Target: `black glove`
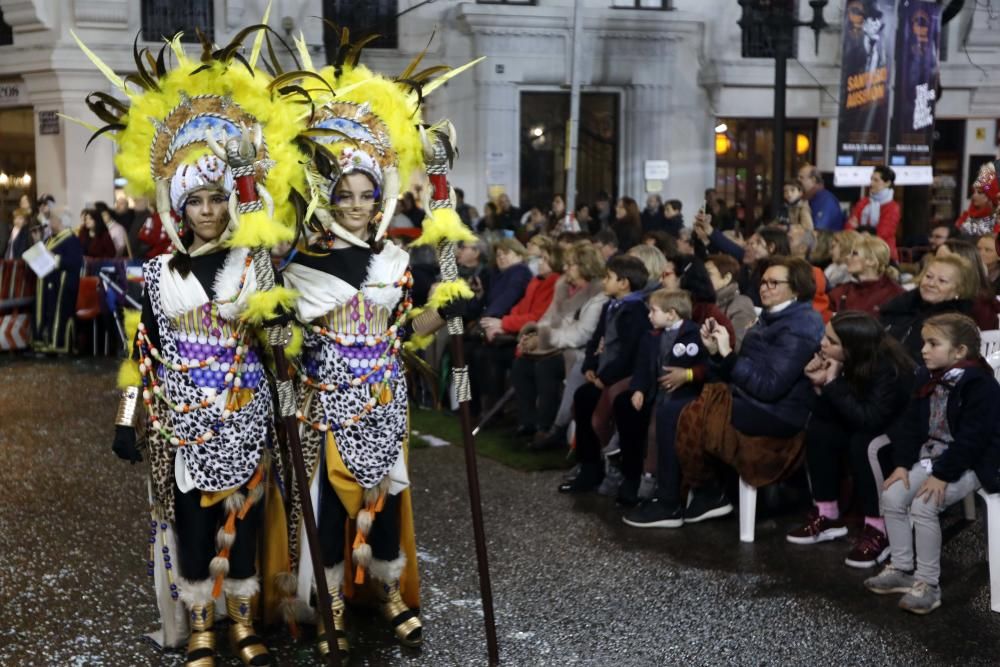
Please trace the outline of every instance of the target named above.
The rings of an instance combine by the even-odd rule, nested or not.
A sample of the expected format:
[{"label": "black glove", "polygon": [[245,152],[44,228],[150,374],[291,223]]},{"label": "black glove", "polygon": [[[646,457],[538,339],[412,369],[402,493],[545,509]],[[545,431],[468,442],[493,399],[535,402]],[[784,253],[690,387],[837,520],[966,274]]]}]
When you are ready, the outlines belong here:
[{"label": "black glove", "polygon": [[129,461],[133,464],[142,461],[140,452],[136,445],[136,433],[135,428],[117,425],[114,441],[112,447],[113,452],[121,459]]},{"label": "black glove", "polygon": [[453,317],[464,317],[471,300],[463,298],[455,298],[437,310],[438,312],[443,319],[447,320]]}]

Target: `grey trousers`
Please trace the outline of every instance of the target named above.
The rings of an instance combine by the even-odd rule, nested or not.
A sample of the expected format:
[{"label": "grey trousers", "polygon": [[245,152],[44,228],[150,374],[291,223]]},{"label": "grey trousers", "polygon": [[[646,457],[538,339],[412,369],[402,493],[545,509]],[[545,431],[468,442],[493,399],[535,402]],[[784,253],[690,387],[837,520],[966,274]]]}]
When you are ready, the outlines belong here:
[{"label": "grey trousers", "polygon": [[909,490],[899,481],[881,493],[881,507],[890,544],[892,563],[899,570],[914,570],[914,549],[916,553],[915,579],[938,587],[940,574],[941,534],[939,515],[945,508],[961,500],[979,488],[980,484],[974,472],[966,471],[957,481],[946,486],[944,504],[939,506],[935,501],[926,502],[926,497],[916,498],[917,492],[930,474],[919,461],[909,472]]},{"label": "grey trousers", "polygon": [[582,374],[583,355],[581,354],[566,374],[565,381],[565,385],[560,405],[553,425],[559,427],[564,427],[569,425],[573,418],[573,398],[577,389],[587,382]]}]

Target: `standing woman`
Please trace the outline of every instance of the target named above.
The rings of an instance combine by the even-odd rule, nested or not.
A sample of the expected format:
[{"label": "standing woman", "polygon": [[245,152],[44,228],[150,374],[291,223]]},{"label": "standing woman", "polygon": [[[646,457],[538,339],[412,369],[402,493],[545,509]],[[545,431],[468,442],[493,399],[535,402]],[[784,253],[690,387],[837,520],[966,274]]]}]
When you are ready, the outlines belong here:
[{"label": "standing woman", "polygon": [[85,257],[102,258],[114,258],[116,254],[116,248],[108,230],[101,216],[96,209],[85,209],[82,214],[83,223],[79,231],[79,237]]},{"label": "standing woman", "polygon": [[889,247],[892,260],[898,261],[896,242],[896,233],[900,220],[901,214],[899,206],[893,199],[894,193],[893,187],[896,173],[888,166],[876,166],[873,171],[870,182],[869,195],[861,199],[854,207],[846,225],[847,229],[855,229],[872,233],[885,241]]},{"label": "standing woman", "polygon": [[641,214],[636,201],[628,197],[623,197],[618,200],[615,210],[615,220],[611,227],[618,239],[620,252],[626,252],[635,245],[639,244],[642,234]]},{"label": "standing woman", "polygon": [[[349,650],[344,624],[345,598],[355,598],[368,583],[399,642],[412,648],[422,644],[416,552],[408,467],[409,432],[407,386],[401,357],[404,327],[411,314],[409,256],[402,248],[382,240],[401,188],[414,170],[424,168],[424,154],[432,144],[441,155],[453,149],[443,137],[453,130],[448,122],[419,133],[419,100],[399,83],[365,69],[345,67],[320,72],[333,89],[364,80],[360,89],[317,107],[311,131],[315,161],[306,162],[305,174],[316,217],[305,221],[309,233],[290,255],[283,273],[285,284],[298,293],[293,313],[304,329],[303,354],[298,362],[300,438],[314,498],[318,498],[318,530],[335,626],[331,635],[320,629],[319,650],[325,654],[334,649],[345,659]],[[307,550],[303,549],[302,508],[293,496],[288,520],[291,576],[279,578],[280,592],[308,602],[314,583]],[[463,286],[446,294],[454,284],[444,282],[430,297],[426,311],[412,321],[415,337],[425,339],[450,316],[462,313],[472,292]],[[447,162],[434,164],[432,199],[425,206],[424,234],[445,224],[471,242],[474,238],[447,203],[448,189],[440,174],[447,172]],[[349,140],[331,138],[325,129],[348,135]]]}]

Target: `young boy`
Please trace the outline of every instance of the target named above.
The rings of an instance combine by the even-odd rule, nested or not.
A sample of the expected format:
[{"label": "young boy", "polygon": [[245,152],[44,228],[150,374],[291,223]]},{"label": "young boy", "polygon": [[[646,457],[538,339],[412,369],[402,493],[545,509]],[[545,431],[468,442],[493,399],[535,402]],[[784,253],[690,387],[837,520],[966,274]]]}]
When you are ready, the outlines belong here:
[{"label": "young boy", "polygon": [[809,204],[803,197],[803,192],[799,183],[794,180],[789,180],[784,183],[783,190],[783,197],[787,207],[787,221],[789,229],[797,224],[809,231],[814,231],[814,226],[811,212]]},{"label": "young boy", "polygon": [[619,497],[622,504],[635,505],[638,501],[638,482],[642,469],[643,453],[650,414],[656,414],[656,433],[658,489],[654,497],[622,517],[626,524],[638,527],[679,527],[683,522],[682,506],[679,499],[680,471],[674,447],[674,438],[677,420],[683,407],[699,395],[705,378],[708,356],[700,337],[700,326],[691,319],[692,303],[688,292],[660,290],[650,296],[650,321],[654,328],[644,341],[630,387],[628,402],[618,399],[615,404],[622,450],[623,470],[625,477]]},{"label": "young boy", "polygon": [[600,452],[611,438],[612,399],[625,389],[633,368],[641,337],[648,331],[647,310],[641,291],[646,284],[648,277],[647,269],[639,259],[624,254],[609,259],[603,285],[609,300],[604,307],[598,327],[587,345],[582,369],[587,382],[574,393],[574,412],[576,423],[576,451],[581,470],[576,477],[560,485],[559,491],[563,493],[581,493],[595,490],[603,480],[604,472]]}]

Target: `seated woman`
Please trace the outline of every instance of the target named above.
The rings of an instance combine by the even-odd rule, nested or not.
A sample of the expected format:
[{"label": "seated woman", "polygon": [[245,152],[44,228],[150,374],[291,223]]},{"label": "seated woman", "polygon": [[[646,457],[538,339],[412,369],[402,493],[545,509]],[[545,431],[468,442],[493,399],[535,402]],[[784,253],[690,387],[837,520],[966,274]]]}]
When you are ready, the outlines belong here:
[{"label": "seated woman", "polygon": [[830,293],[830,301],[831,309],[838,312],[850,310],[861,311],[877,316],[881,306],[905,291],[891,276],[892,270],[889,265],[890,249],[882,239],[869,235],[861,235],[856,241],[847,258],[847,268],[853,280],[833,289]]},{"label": "seated woman", "polygon": [[[516,337],[524,326],[540,319],[551,303],[562,268],[561,254],[555,242],[550,237],[534,237],[532,246],[539,248],[538,267],[537,275],[529,281],[522,298],[503,317],[484,317],[480,319],[480,326],[485,336],[486,344],[478,346],[472,360],[473,384],[478,385],[482,393],[498,397],[503,391],[506,374],[514,360]],[[519,436],[534,435],[534,431],[526,428],[520,432]]]},{"label": "seated woman", "polygon": [[716,293],[716,303],[732,324],[735,337],[735,348],[738,352],[742,341],[747,330],[757,318],[752,299],[740,293],[736,278],[739,273],[739,264],[731,255],[716,254],[708,257],[705,263],[705,268]]},{"label": "seated woman", "polygon": [[710,364],[716,375],[729,382],[729,386],[707,385],[700,398],[687,407],[679,422],[676,448],[683,475],[694,492],[684,514],[685,524],[728,515],[733,509],[718,480],[712,457],[738,469],[741,475],[756,486],[779,480],[799,458],[801,451],[800,435],[808,420],[812,398],[809,381],[802,372],[821,344],[824,328],[822,318],[811,306],[815,287],[811,265],[799,258],[780,257],[771,259],[761,279],[760,296],[764,309],[757,323],[747,331],[740,353],[734,353],[730,333],[711,319],[702,326],[701,337],[711,357]]},{"label": "seated woman", "polygon": [[[868,456],[869,443],[883,433],[905,410],[912,387],[915,365],[896,340],[887,335],[879,322],[872,315],[856,311],[839,312],[827,325],[820,351],[804,370],[818,396],[806,433],[806,458],[815,506],[810,512],[804,525],[788,533],[787,540],[795,544],[812,544],[845,536],[848,529],[841,518],[837,501],[841,486],[841,462],[846,458],[849,462],[854,494],[860,497],[865,517],[863,531],[844,562],[849,566],[860,568],[874,567],[888,556],[889,544],[879,506],[879,492]],[[883,245],[882,240],[866,237]]]},{"label": "seated woman", "polygon": [[831,289],[851,280],[851,276],[847,267],[847,262],[854,244],[861,234],[854,230],[843,230],[834,234],[830,244],[830,264],[823,270],[829,288]]},{"label": "seated woman", "polygon": [[[482,373],[483,353],[481,348],[500,333],[497,324],[522,298],[533,276],[525,260],[527,252],[523,244],[512,238],[500,238],[494,247],[495,269],[490,274],[485,286],[472,284],[475,295],[466,308],[465,319],[483,318],[484,322],[468,327],[466,336],[472,392],[470,407],[474,415],[478,414],[482,406],[481,393],[487,386],[478,381]],[[481,324],[489,324],[489,332],[486,327]]]},{"label": "seated woman", "polygon": [[921,333],[924,321],[933,316],[944,313],[955,312],[973,317],[981,329],[996,329],[997,317],[982,313],[976,314],[974,304],[978,289],[978,279],[975,271],[968,261],[961,257],[950,255],[941,257],[933,257],[918,279],[918,288],[902,294],[880,308],[880,319],[889,334],[901,343],[913,360],[919,363],[922,359],[921,350],[923,344]]},{"label": "seated woman", "polygon": [[[546,445],[560,446],[565,440],[565,433],[569,422],[573,393],[584,381],[581,368],[584,347],[597,326],[603,306],[607,299],[601,284],[605,269],[597,250],[589,241],[581,241],[572,246],[565,259],[565,273],[556,283],[555,294],[549,307],[536,323],[528,323],[522,328],[518,345],[519,352],[514,361],[511,375],[518,407],[519,430],[525,433],[537,432],[532,448],[542,448]],[[557,421],[561,401],[568,393],[569,401],[564,420]]]},{"label": "seated woman", "polygon": [[972,318],[978,322],[989,323],[989,326],[979,325],[982,330],[998,328],[998,315],[1000,315],[1000,303],[996,298],[996,292],[990,280],[988,267],[981,255],[977,245],[968,240],[955,238],[951,238],[936,249],[935,256],[956,255],[965,259],[973,268],[977,278],[977,294],[973,301]]}]

